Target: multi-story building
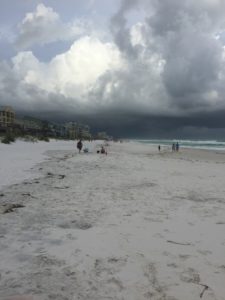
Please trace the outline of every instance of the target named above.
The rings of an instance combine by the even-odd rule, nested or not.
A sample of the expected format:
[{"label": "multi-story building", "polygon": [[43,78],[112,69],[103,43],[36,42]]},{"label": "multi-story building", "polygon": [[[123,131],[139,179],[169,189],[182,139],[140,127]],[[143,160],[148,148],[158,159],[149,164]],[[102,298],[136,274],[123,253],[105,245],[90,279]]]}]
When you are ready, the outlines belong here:
[{"label": "multi-story building", "polygon": [[106,132],[98,132],[96,136],[96,139],[103,140],[108,140],[109,138]]},{"label": "multi-story building", "polygon": [[91,136],[89,126],[74,122],[69,122],[65,124],[65,127],[67,131],[67,137],[70,139],[91,139]]},{"label": "multi-story building", "polygon": [[5,107],[0,107],[0,126],[3,127],[9,127],[13,125],[15,121],[15,113],[11,107],[9,106],[3,106]]},{"label": "multi-story building", "polygon": [[70,139],[76,139],[77,137],[77,123],[75,122],[68,122],[64,124],[65,128],[66,128],[67,136]]},{"label": "multi-story building", "polygon": [[87,125],[82,125],[80,129],[80,137],[84,139],[91,139],[91,135],[89,126]]}]

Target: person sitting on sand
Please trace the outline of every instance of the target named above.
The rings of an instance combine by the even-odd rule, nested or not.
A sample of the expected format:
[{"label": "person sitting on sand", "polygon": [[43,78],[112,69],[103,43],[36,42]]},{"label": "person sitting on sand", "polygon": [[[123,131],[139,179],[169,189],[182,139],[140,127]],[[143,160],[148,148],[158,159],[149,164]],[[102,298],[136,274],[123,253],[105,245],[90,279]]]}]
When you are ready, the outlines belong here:
[{"label": "person sitting on sand", "polygon": [[105,150],[104,146],[101,146],[101,154],[105,154]]},{"label": "person sitting on sand", "polygon": [[77,144],[77,149],[79,150],[79,154],[81,152],[83,145],[82,140],[80,139]]},{"label": "person sitting on sand", "polygon": [[104,147],[103,145],[101,148],[101,154],[106,154],[107,156],[107,152],[105,148]]}]

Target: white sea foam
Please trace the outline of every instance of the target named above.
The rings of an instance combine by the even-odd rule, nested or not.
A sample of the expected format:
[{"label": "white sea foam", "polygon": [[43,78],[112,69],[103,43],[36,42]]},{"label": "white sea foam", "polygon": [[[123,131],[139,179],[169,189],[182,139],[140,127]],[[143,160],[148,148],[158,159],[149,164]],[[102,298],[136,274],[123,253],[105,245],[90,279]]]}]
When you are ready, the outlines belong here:
[{"label": "white sea foam", "polygon": [[180,147],[195,148],[199,149],[212,150],[225,150],[225,141],[209,140],[182,140],[176,139],[178,140],[172,139],[171,140],[165,139],[145,139],[141,140],[137,140],[142,143],[147,143],[155,145],[161,144],[162,145],[172,145],[172,143],[174,143],[178,142],[180,145]]}]

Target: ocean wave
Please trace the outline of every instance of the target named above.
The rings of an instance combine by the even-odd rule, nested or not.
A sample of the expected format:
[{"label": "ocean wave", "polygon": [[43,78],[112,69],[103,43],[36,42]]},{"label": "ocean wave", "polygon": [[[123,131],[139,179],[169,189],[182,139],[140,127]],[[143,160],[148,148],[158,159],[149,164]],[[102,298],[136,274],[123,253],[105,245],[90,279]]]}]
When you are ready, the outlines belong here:
[{"label": "ocean wave", "polygon": [[225,141],[209,140],[182,140],[176,139],[178,140],[173,139],[169,140],[170,139],[141,139],[139,140],[135,140],[142,143],[152,144],[154,145],[156,144],[167,145],[172,145],[172,144],[177,142],[179,143],[181,147],[195,148],[204,149],[225,150]]}]

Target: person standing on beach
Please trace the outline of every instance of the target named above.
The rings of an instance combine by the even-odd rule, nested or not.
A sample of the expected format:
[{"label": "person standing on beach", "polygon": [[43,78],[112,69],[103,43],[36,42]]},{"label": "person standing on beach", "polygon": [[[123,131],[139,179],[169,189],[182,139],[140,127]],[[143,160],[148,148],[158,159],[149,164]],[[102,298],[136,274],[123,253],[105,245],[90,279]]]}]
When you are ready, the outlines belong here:
[{"label": "person standing on beach", "polygon": [[176,150],[178,153],[179,149],[179,143],[177,141],[176,146]]},{"label": "person standing on beach", "polygon": [[173,143],[172,146],[172,152],[176,151],[175,150],[175,143]]},{"label": "person standing on beach", "polygon": [[77,149],[79,150],[79,154],[81,152],[83,145],[82,140],[80,139],[77,144]]},{"label": "person standing on beach", "polygon": [[161,148],[160,144],[159,146],[158,144],[158,150],[160,153]]}]

